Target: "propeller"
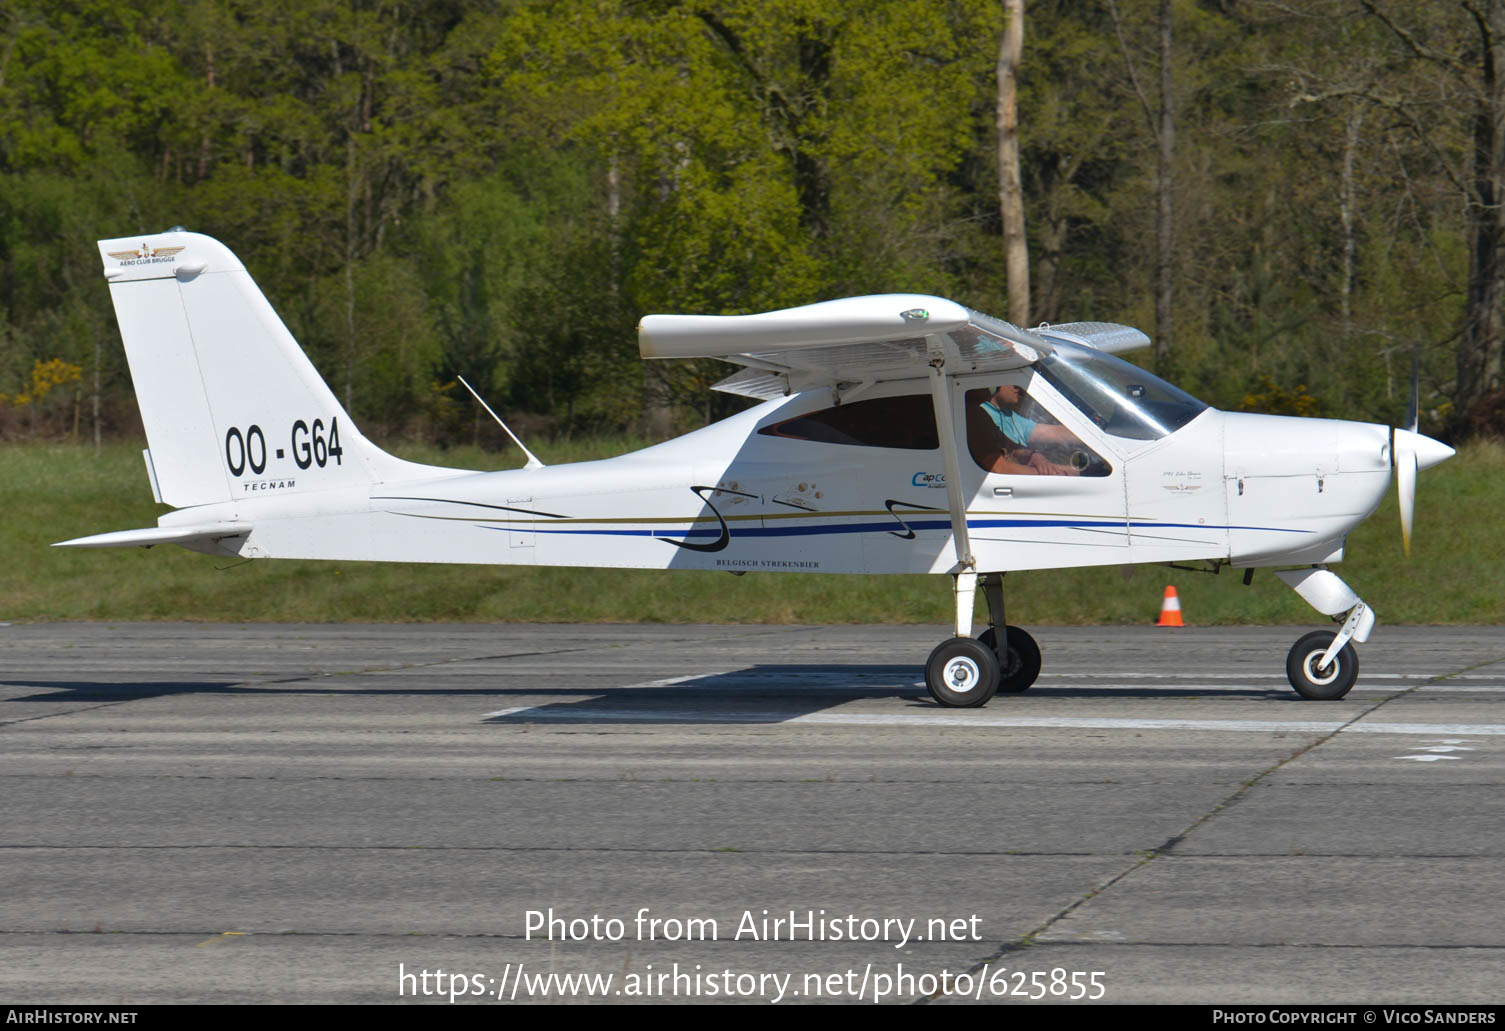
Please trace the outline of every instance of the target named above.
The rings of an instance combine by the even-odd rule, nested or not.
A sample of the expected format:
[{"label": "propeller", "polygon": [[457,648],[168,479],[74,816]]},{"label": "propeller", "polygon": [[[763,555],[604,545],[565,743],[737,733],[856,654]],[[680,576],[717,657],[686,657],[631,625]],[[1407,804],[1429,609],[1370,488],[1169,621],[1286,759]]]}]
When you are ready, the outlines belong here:
[{"label": "propeller", "polygon": [[1392,426],[1392,457],[1396,472],[1397,491],[1404,555],[1410,557],[1414,517],[1416,476],[1418,471],[1415,449],[1405,440],[1410,433],[1404,430],[1398,431]]},{"label": "propeller", "polygon": [[1419,367],[1417,349],[1413,347],[1409,398],[1405,428],[1391,427],[1391,458],[1396,472],[1397,492],[1404,554],[1410,557],[1414,515],[1417,471],[1439,463],[1454,454],[1454,449],[1419,433]]}]

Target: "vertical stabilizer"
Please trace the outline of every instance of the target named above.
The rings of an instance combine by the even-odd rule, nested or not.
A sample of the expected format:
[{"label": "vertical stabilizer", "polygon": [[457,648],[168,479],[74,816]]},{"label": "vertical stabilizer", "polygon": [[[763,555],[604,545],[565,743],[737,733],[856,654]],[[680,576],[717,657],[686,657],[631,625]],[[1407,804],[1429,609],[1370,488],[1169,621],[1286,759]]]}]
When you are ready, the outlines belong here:
[{"label": "vertical stabilizer", "polygon": [[180,508],[239,499],[269,491],[298,492],[445,474],[449,471],[407,463],[387,455],[363,437],[234,254],[215,239],[180,231],[98,242],[147,436],[158,490],[164,503]]}]

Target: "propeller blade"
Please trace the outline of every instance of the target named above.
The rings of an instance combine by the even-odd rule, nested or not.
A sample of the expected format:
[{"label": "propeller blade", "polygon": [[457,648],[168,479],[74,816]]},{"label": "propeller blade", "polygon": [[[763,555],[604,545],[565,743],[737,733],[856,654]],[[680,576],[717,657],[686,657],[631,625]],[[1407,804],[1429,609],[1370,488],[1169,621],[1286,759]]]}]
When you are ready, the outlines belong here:
[{"label": "propeller blade", "polygon": [[1415,450],[1406,439],[1406,434],[1398,433],[1393,454],[1396,468],[1397,490],[1402,534],[1403,550],[1406,557],[1410,557],[1414,516],[1417,469],[1417,458]]},{"label": "propeller blade", "polygon": [[1399,431],[1392,427],[1392,460],[1396,468],[1397,492],[1402,534],[1403,551],[1406,557],[1410,557],[1414,518],[1416,479],[1419,466],[1418,448],[1423,442],[1434,447],[1427,448],[1429,461],[1424,464],[1429,466],[1447,456],[1433,457],[1432,452],[1435,448],[1444,448],[1450,456],[1452,450],[1419,434],[1419,344],[1413,343],[1408,405],[1404,429]]},{"label": "propeller blade", "polygon": [[1455,452],[1453,448],[1431,438],[1408,430],[1392,427],[1390,450],[1392,463],[1396,471],[1397,491],[1405,555],[1409,558],[1414,517],[1416,483],[1419,470],[1430,468],[1452,456]]},{"label": "propeller blade", "polygon": [[1408,407],[1404,428],[1413,433],[1418,432],[1419,426],[1419,345],[1413,344]]}]

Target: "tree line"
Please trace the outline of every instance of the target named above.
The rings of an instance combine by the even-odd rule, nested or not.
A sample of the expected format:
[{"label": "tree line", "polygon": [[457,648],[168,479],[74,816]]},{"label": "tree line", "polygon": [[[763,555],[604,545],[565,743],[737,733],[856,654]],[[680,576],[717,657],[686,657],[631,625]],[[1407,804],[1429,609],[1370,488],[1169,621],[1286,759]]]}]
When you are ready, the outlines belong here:
[{"label": "tree line", "polygon": [[455,378],[460,375],[532,432],[668,434],[726,414],[740,402],[706,389],[730,369],[716,362],[641,363],[634,324],[646,312],[746,313],[877,291],[932,292],[1019,322],[1105,320],[1136,324],[1156,340],[1139,360],[1217,405],[1400,422],[1414,356],[1420,372],[1424,428],[1451,438],[1505,433],[1501,346],[1505,268],[1505,0],[706,0],[11,0],[0,9],[0,428],[5,437],[132,433],[135,407],[93,241],[180,226],[217,236],[237,252],[355,418],[375,432],[454,442],[494,439]]}]

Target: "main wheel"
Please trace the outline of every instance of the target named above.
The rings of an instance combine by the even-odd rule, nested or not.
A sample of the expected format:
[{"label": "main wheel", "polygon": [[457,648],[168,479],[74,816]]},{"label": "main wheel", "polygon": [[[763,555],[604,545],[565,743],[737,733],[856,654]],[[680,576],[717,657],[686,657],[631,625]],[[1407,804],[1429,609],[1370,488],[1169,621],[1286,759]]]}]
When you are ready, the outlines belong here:
[{"label": "main wheel", "polygon": [[949,707],[977,707],[986,703],[996,691],[999,679],[999,662],[992,649],[971,638],[954,638],[943,642],[933,650],[926,664],[926,684],[931,695],[939,704]]},{"label": "main wheel", "polygon": [[[1042,662],[1040,649],[1034,639],[1022,628],[1010,625],[1006,627],[1007,650],[999,654],[1000,676],[997,691],[1001,693],[1017,693],[1028,689],[1035,681],[1040,673]],[[978,636],[978,641],[997,654],[995,628],[990,627]]]},{"label": "main wheel", "polygon": [[1359,666],[1357,654],[1351,643],[1346,643],[1326,669],[1318,668],[1322,657],[1337,635],[1328,631],[1315,631],[1302,637],[1292,646],[1287,659],[1287,672],[1289,681],[1298,694],[1307,699],[1316,700],[1334,700],[1343,698],[1356,682]]}]

